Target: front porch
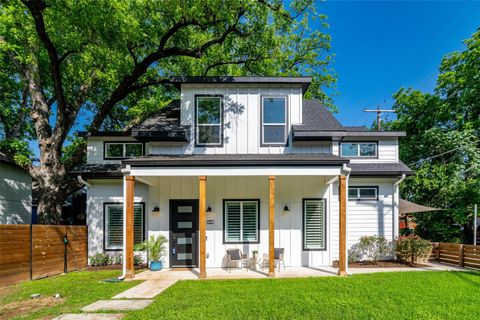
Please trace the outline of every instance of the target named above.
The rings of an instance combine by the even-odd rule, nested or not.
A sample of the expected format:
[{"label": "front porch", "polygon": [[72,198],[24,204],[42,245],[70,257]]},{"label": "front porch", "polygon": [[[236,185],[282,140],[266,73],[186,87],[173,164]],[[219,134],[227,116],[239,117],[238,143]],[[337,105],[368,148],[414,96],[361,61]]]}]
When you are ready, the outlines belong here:
[{"label": "front porch", "polygon": [[[261,260],[268,261],[268,266],[262,271],[249,271],[249,277],[284,277],[325,273],[315,267],[328,267],[333,260],[339,260],[339,270],[327,269],[330,274],[346,275],[346,204],[348,169],[343,163],[331,163],[324,165],[306,166],[305,164],[288,166],[250,166],[244,167],[202,166],[168,167],[143,165],[127,162],[124,171],[124,274],[126,278],[133,278],[134,205],[137,201],[135,184],[149,187],[142,199],[147,199],[145,207],[147,223],[145,236],[163,234],[169,239],[168,252],[165,263],[167,267],[182,267],[181,260],[185,261],[184,267],[191,267],[190,276],[201,278],[215,278],[222,278],[224,273],[237,274],[239,270],[226,271],[222,268],[227,266],[225,261],[227,249],[239,249],[250,257],[256,250]],[[318,225],[313,226],[312,236],[318,234],[319,243],[309,240],[318,247],[308,248],[305,244],[305,201],[316,201],[323,215],[319,223],[324,224],[321,230],[317,230]],[[276,272],[274,256],[275,248],[285,249],[287,271]],[[229,210],[238,215],[229,226]],[[158,208],[157,216],[149,216],[154,207]],[[189,231],[176,230],[179,223]],[[192,221],[184,221],[190,212]],[[284,207],[289,207],[288,213],[284,214]],[[246,218],[252,219],[245,225]]]}]

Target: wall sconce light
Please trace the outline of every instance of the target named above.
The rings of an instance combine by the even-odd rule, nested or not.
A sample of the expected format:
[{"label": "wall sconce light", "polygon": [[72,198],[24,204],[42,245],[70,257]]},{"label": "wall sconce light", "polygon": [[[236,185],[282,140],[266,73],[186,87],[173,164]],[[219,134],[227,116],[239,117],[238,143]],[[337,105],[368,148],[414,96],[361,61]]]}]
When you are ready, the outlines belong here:
[{"label": "wall sconce light", "polygon": [[206,213],[213,213],[214,212],[211,206],[212,205],[207,205]]},{"label": "wall sconce light", "polygon": [[283,209],[283,213],[286,214],[290,213],[290,210],[287,204],[286,203]]},{"label": "wall sconce light", "polygon": [[152,212],[153,215],[157,215],[160,214],[160,209],[158,205],[159,204],[155,204],[153,209]]}]

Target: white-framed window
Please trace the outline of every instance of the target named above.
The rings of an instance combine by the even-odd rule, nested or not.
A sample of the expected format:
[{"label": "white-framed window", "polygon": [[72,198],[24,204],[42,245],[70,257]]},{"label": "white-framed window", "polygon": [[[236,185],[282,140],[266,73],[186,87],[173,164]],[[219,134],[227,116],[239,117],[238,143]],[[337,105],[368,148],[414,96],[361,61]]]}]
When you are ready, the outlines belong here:
[{"label": "white-framed window", "polygon": [[261,133],[262,145],[284,145],[287,140],[287,101],[286,97],[262,97],[261,116]]},{"label": "white-framed window", "polygon": [[326,212],[325,207],[326,199],[303,199],[303,250],[326,250]]},{"label": "white-framed window", "polygon": [[[123,203],[104,203],[104,250],[119,250],[123,248]],[[138,244],[144,241],[144,203],[134,203],[134,244]]]},{"label": "white-framed window", "polygon": [[378,148],[378,144],[375,142],[341,142],[341,157],[377,157]]},{"label": "white-framed window", "polygon": [[224,200],[224,243],[259,243],[259,200]]},{"label": "white-framed window", "polygon": [[348,190],[348,199],[351,200],[377,200],[378,198],[378,187],[376,186],[350,186]]},{"label": "white-framed window", "polygon": [[223,110],[222,96],[201,96],[199,95],[195,97],[195,130],[196,134],[195,141],[197,146],[218,146],[222,145],[223,139],[222,118]]},{"label": "white-framed window", "polygon": [[143,143],[131,142],[105,142],[105,149],[104,158],[109,159],[121,159],[137,157],[144,155],[144,147]]}]

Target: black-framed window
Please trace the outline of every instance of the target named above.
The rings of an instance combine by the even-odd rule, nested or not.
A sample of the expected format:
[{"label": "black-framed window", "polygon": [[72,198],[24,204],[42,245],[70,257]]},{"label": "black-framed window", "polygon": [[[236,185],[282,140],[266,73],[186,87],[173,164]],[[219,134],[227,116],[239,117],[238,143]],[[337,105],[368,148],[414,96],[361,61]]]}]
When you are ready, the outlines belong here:
[{"label": "black-framed window", "polygon": [[104,142],[104,159],[122,159],[138,157],[144,155],[144,144],[136,142]]},{"label": "black-framed window", "polygon": [[259,243],[259,219],[260,201],[257,199],[253,200],[224,200],[224,243]]},{"label": "black-framed window", "polygon": [[[104,203],[104,246],[105,250],[119,250],[123,249],[123,203]],[[134,244],[138,244],[144,241],[144,224],[145,216],[144,203],[134,203]]]},{"label": "black-framed window", "polygon": [[195,98],[195,130],[196,134],[195,141],[197,146],[220,146],[223,142],[223,130],[222,126],[223,120],[223,97],[218,95],[213,95],[209,96],[205,95],[197,95]]},{"label": "black-framed window", "polygon": [[261,140],[262,145],[284,145],[287,140],[287,101],[286,97],[262,97],[261,114],[262,123],[261,124]]},{"label": "black-framed window", "polygon": [[378,142],[341,142],[341,156],[344,157],[369,157],[367,158],[377,157],[378,151]]},{"label": "black-framed window", "polygon": [[378,186],[349,186],[348,193],[348,199],[351,200],[378,200]]},{"label": "black-framed window", "polygon": [[326,203],[326,199],[303,199],[303,250],[326,250]]}]

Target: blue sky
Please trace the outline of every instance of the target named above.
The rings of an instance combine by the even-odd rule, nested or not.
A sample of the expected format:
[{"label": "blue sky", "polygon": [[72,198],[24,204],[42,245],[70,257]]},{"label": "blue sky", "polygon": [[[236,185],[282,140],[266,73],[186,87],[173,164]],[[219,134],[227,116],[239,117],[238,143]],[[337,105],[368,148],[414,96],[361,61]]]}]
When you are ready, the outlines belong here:
[{"label": "blue sky", "polygon": [[342,123],[348,125],[371,125],[376,115],[362,112],[364,108],[375,108],[379,105],[389,110],[392,106],[392,94],[402,87],[412,87],[425,91],[433,91],[440,62],[444,54],[464,49],[463,40],[468,38],[480,25],[480,1],[341,1],[329,0],[318,4],[318,11],[327,14],[330,27],[328,31],[332,38],[332,51],[336,56],[332,65],[338,77],[337,89],[338,94],[335,98],[335,103],[339,109],[337,116]]}]

